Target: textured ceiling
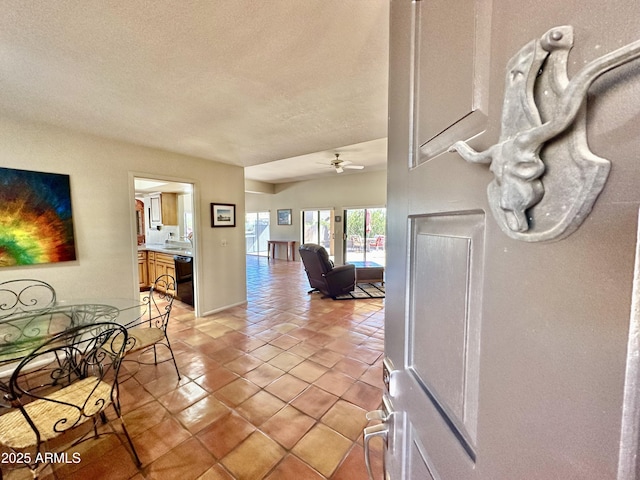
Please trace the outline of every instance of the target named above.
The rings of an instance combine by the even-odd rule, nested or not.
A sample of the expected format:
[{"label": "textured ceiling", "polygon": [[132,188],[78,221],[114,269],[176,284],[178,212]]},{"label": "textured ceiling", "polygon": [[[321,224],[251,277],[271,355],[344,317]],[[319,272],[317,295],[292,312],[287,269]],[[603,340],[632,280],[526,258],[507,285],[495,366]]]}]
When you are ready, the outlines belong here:
[{"label": "textured ceiling", "polygon": [[[172,1],[114,0],[58,0],[52,1],[0,0],[0,112],[4,115],[24,118],[142,145],[247,167],[290,158],[289,165],[316,167],[318,162],[329,162],[334,152],[345,152],[344,159],[376,169],[385,167],[387,126],[388,0],[192,0]],[[247,169],[247,177],[274,182],[291,180],[286,163],[268,173],[264,168]],[[375,145],[385,150],[371,152]]]}]

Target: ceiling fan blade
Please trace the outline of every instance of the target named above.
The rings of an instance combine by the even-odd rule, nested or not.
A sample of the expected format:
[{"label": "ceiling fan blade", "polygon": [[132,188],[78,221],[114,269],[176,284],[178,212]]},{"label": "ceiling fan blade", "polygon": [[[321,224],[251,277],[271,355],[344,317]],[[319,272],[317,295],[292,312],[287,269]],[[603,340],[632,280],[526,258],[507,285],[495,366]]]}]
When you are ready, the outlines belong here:
[{"label": "ceiling fan blade", "polygon": [[351,161],[345,160],[340,160],[339,157],[340,153],[336,153],[335,156],[336,157],[331,163],[331,167],[332,165],[337,173],[343,173],[345,169],[355,169],[359,170],[364,168],[364,166],[358,165],[353,165]]}]

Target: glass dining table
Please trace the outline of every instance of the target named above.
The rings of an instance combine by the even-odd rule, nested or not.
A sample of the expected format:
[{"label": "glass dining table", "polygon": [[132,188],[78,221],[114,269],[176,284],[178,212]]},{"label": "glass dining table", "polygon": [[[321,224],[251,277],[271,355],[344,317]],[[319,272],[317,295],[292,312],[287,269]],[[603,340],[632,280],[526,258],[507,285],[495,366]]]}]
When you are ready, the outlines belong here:
[{"label": "glass dining table", "polygon": [[124,298],[92,298],[87,299],[73,299],[57,301],[54,305],[44,308],[25,311],[0,318],[0,396],[8,392],[8,382],[13,372],[21,360],[39,346],[55,335],[73,327],[94,323],[105,322],[114,322],[126,326],[136,322],[149,312],[149,303],[138,299]]}]

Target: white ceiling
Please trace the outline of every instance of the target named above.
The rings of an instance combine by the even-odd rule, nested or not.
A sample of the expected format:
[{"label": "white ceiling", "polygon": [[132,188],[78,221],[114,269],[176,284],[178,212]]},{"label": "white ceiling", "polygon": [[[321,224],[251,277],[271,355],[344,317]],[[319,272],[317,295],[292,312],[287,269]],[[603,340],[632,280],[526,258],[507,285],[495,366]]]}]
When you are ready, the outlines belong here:
[{"label": "white ceiling", "polygon": [[366,166],[365,171],[385,168],[387,124],[388,0],[187,0],[163,2],[148,0],[0,0],[0,114],[23,118],[142,145],[245,167],[247,178],[277,183],[320,175],[337,175],[327,166],[338,152],[342,159]]}]

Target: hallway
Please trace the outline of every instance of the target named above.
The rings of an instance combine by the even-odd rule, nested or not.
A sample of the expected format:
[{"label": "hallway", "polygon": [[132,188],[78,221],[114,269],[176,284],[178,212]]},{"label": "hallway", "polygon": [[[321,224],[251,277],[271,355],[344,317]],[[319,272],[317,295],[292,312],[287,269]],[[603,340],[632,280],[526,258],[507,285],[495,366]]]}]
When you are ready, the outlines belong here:
[{"label": "hallway", "polygon": [[[112,479],[217,479],[365,480],[367,476],[363,458],[362,430],[366,423],[365,412],[378,408],[381,402],[384,307],[384,299],[337,301],[307,294],[310,285],[299,262],[269,261],[263,257],[247,256],[248,304],[204,318],[196,318],[187,306],[177,303],[171,312],[170,336],[182,377],[178,384],[171,363],[142,367],[135,376],[122,385],[121,399],[126,422],[144,466],[138,473],[125,446],[113,435],[81,445],[82,463],[55,466],[55,479],[107,478]],[[381,443],[374,439],[374,469],[382,477]]]}]

